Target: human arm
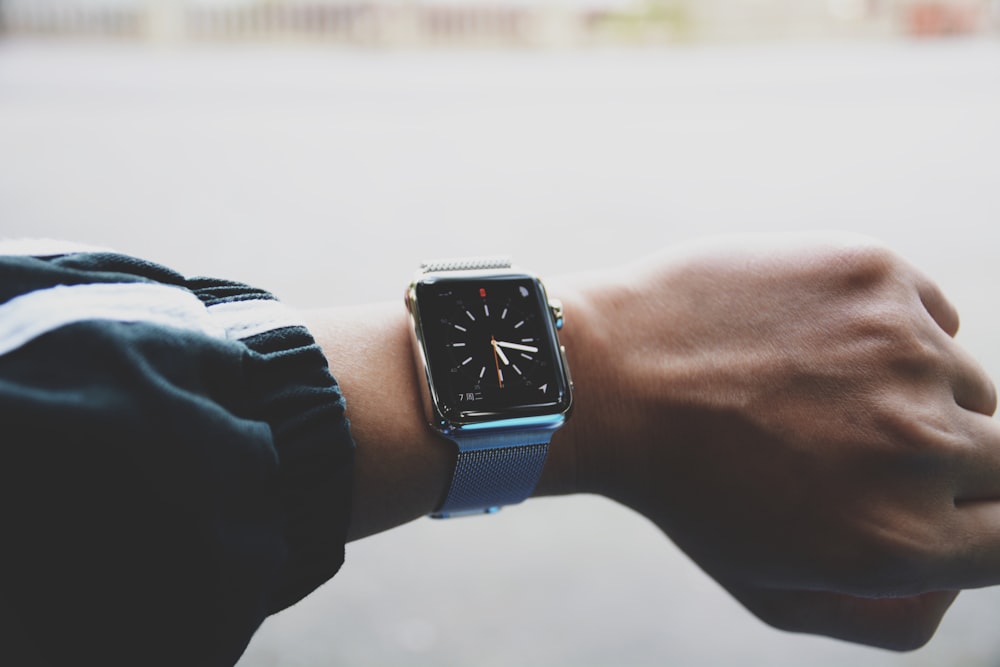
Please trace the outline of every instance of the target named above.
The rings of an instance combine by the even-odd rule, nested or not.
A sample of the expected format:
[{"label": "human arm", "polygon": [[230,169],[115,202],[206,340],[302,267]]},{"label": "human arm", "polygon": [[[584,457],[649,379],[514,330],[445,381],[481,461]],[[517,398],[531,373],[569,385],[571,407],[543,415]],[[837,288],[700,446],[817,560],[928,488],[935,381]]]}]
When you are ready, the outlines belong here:
[{"label": "human arm", "polygon": [[[643,513],[753,612],[774,625],[894,648],[913,648],[929,638],[958,588],[996,583],[996,434],[993,385],[952,341],[958,316],[926,278],[886,250],[851,238],[779,237],[679,247],[623,268],[549,279],[550,293],[563,299],[568,322],[563,335],[576,383],[576,413],[555,437],[537,494],[602,493]],[[323,346],[324,359],[304,329],[279,318],[262,340],[237,319],[223,336],[186,325],[81,322],[0,352],[5,425],[5,610],[25,629],[15,637],[79,656],[100,654],[106,664],[227,664],[266,615],[293,602],[334,573],[340,565],[349,506],[352,539],[391,528],[433,510],[447,483],[453,452],[424,426],[402,304],[308,312],[305,321]],[[234,284],[190,280],[133,259],[69,257],[57,275],[41,279],[17,266],[0,276],[0,286],[14,294],[69,283],[159,283],[228,318],[227,297],[269,304],[271,296]],[[326,359],[345,388],[359,452],[351,506],[350,446],[338,391],[325,369]],[[56,410],[43,404],[55,387],[71,400]],[[318,413],[335,417],[323,426],[309,418]],[[46,633],[56,632],[67,641],[45,644]],[[108,616],[91,613],[97,599]]]},{"label": "human arm", "polygon": [[340,394],[320,352],[297,316],[267,293],[233,281],[184,277],[164,267],[116,253],[45,243],[0,243],[0,452],[0,522],[5,528],[0,560],[0,663],[15,665],[232,665],[265,617],[296,602],[336,573],[342,562],[353,452]]},{"label": "human arm", "polygon": [[[575,414],[554,439],[539,494],[587,492],[604,494],[646,515],[748,608],[772,625],[892,648],[914,648],[929,639],[958,588],[997,582],[995,506],[987,500],[997,496],[996,424],[986,417],[995,406],[992,384],[952,339],[958,316],[932,283],[900,258],[867,240],[838,236],[732,238],[678,247],[620,269],[549,279],[549,292],[563,300],[568,321],[562,334],[576,383]],[[349,324],[340,311],[337,336],[324,335],[319,312],[311,322],[348,394],[359,454],[354,535],[370,533],[365,517],[377,512],[386,520],[374,530],[427,513],[447,482],[448,460],[427,460],[448,449],[425,428],[414,383],[396,395],[406,426],[394,437],[378,437],[379,447],[366,465],[365,405],[378,405],[399,376],[415,382],[401,305],[387,304],[375,330]],[[398,368],[367,394],[363,368],[338,367],[337,341],[346,339],[367,358],[399,357]],[[379,466],[395,465],[393,484],[427,485],[421,502],[392,515],[384,503],[407,498],[379,492]],[[428,467],[401,464],[386,454],[404,456],[411,449]],[[375,411],[384,421],[394,412]]]}]

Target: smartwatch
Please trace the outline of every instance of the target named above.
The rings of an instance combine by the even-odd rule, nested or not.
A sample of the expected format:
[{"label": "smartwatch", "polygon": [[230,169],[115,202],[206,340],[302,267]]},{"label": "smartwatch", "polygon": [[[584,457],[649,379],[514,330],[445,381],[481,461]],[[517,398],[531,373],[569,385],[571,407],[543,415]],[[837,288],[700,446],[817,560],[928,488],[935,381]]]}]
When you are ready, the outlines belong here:
[{"label": "smartwatch", "polygon": [[541,280],[532,273],[512,267],[509,259],[482,258],[424,262],[406,292],[406,302],[426,414],[432,428],[456,447],[456,461],[446,493],[431,516],[436,518],[496,512],[501,506],[518,503],[530,496],[540,477],[553,433],[563,425],[572,406],[572,383],[558,332],[564,320],[560,303],[548,298]]}]

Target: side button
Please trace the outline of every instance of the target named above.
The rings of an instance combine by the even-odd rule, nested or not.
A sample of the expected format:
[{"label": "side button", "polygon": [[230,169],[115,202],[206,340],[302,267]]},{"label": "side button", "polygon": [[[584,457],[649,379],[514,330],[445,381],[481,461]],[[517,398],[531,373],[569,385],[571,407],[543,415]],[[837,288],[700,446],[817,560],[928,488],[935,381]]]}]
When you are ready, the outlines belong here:
[{"label": "side button", "polygon": [[562,360],[563,367],[566,374],[570,390],[574,390],[574,385],[572,377],[569,366],[567,362],[566,355],[565,346],[560,345],[560,352]]}]

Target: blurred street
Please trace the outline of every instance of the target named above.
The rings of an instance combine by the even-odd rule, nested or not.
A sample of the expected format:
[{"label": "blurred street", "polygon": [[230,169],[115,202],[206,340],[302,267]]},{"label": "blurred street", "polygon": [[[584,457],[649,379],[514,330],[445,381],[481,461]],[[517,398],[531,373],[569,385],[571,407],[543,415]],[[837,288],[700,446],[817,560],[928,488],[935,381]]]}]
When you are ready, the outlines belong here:
[{"label": "blurred street", "polygon": [[[715,233],[835,228],[879,236],[938,280],[963,315],[959,340],[1000,379],[1000,42],[993,38],[702,45],[668,48],[410,50],[260,44],[171,44],[10,37],[0,41],[0,236],[72,238],[147,257],[191,274],[215,274],[264,286],[295,306],[398,300],[416,263],[425,257],[507,253],[545,275],[610,266],[680,240]],[[536,500],[485,518],[414,524],[349,546],[343,573],[297,606],[267,621],[239,666],[548,667],[1000,667],[1000,588],[962,594],[927,648],[903,655],[773,631],[752,617],[641,518],[596,497]]]}]

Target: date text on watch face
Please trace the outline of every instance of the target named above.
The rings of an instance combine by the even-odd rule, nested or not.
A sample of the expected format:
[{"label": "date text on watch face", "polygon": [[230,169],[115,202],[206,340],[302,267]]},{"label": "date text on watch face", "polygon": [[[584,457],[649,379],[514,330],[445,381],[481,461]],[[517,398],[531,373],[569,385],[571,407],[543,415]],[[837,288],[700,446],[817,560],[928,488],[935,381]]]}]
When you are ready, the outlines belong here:
[{"label": "date text on watch face", "polygon": [[417,291],[427,356],[440,410],[449,419],[487,418],[497,416],[530,416],[555,412],[568,398],[549,310],[535,281],[530,278],[443,279],[418,284]]}]

